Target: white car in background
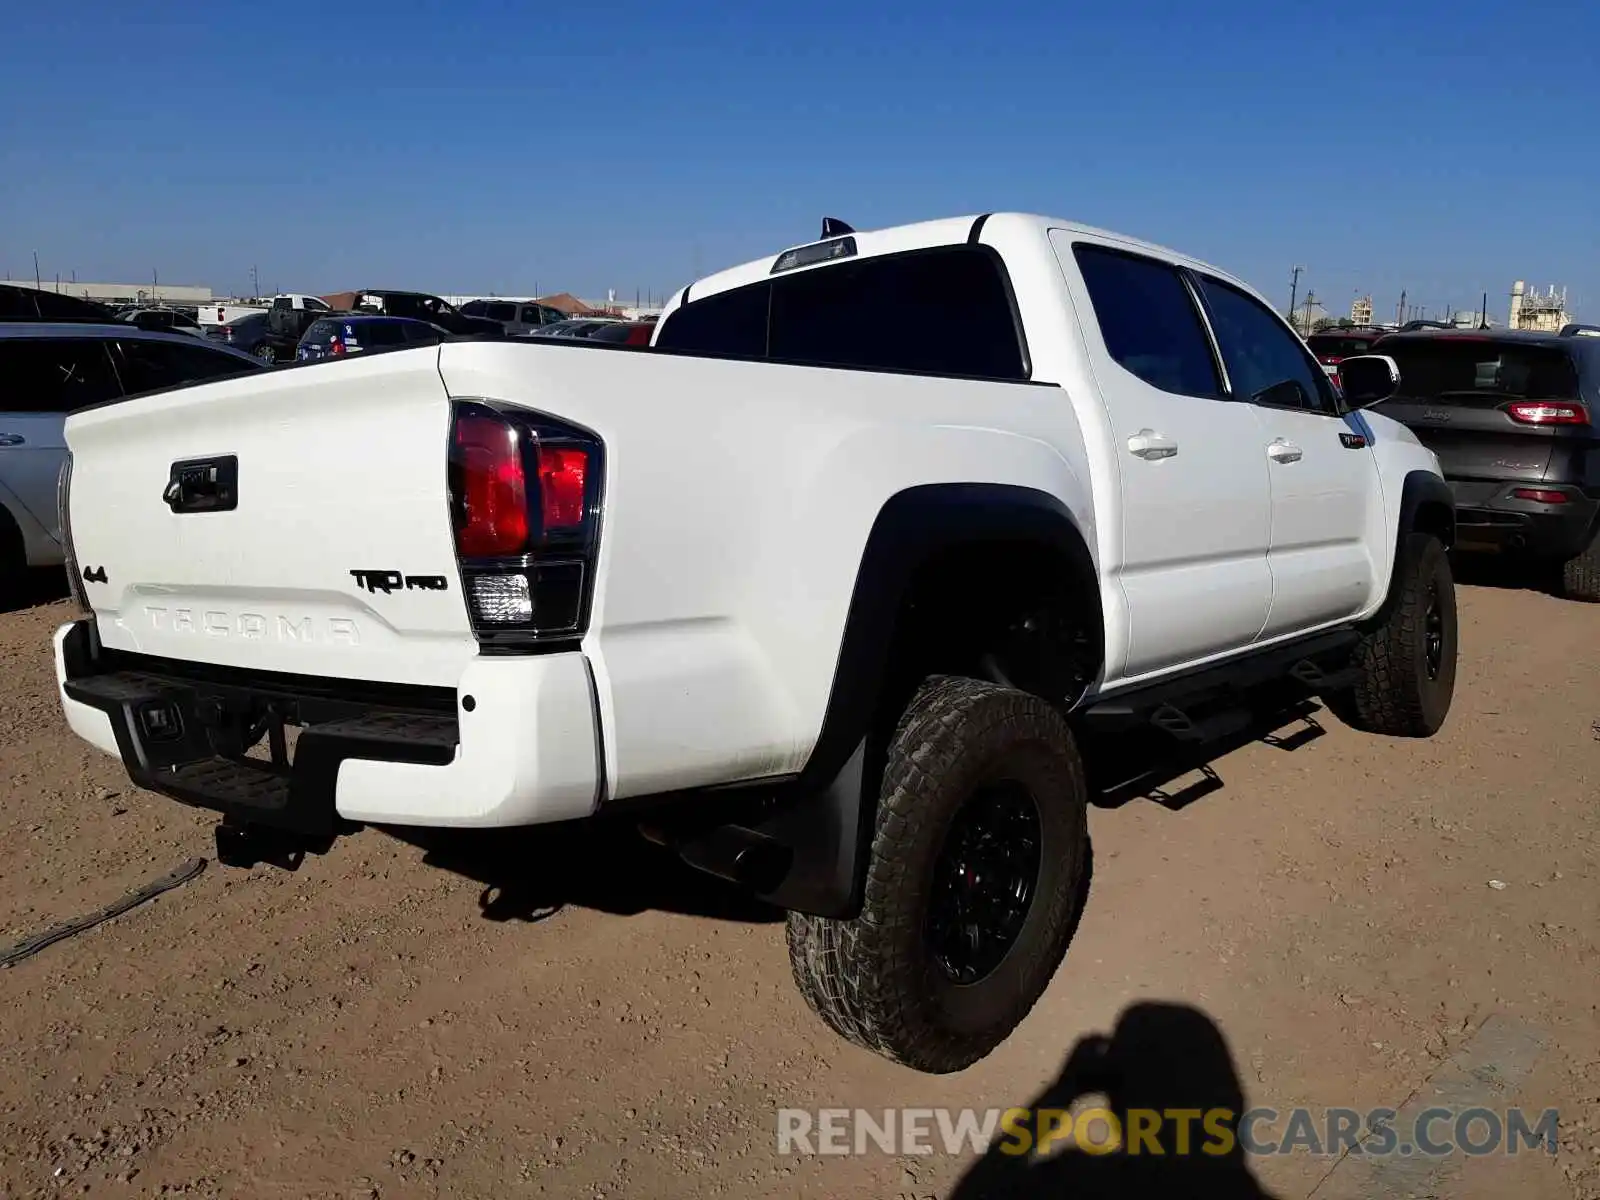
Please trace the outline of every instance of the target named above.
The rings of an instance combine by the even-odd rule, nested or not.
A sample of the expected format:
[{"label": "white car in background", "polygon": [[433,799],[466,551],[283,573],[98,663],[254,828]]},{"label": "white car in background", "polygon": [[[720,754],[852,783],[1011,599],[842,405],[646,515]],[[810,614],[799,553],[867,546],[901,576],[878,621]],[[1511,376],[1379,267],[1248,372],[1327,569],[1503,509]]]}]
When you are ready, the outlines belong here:
[{"label": "white car in background", "polygon": [[65,561],[57,507],[58,481],[66,455],[63,429],[67,412],[133,394],[258,370],[263,364],[233,349],[200,342],[188,335],[153,332],[126,324],[0,323],[0,593],[24,568],[58,565]]}]

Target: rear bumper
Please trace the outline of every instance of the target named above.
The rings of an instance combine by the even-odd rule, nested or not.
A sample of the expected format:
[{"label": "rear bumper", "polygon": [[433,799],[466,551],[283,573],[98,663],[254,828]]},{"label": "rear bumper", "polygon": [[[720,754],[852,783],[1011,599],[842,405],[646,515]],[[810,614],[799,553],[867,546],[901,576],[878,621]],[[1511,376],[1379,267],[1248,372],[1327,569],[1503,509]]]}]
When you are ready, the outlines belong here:
[{"label": "rear bumper", "polygon": [[[454,689],[413,687],[210,667],[101,649],[91,618],[61,626],[54,638],[58,690],[68,724],[81,738],[121,759],[135,784],[239,821],[318,837],[365,823],[466,827],[506,827],[591,816],[599,801],[602,761],[594,689],[587,661],[581,653],[475,659]],[[256,738],[269,755],[246,757],[245,743]],[[299,731],[290,755],[288,729]]]},{"label": "rear bumper", "polygon": [[[1573,485],[1514,482],[1485,482],[1450,480],[1457,502],[1457,546],[1463,550],[1491,550],[1514,551],[1563,560],[1579,554],[1589,543],[1600,521],[1600,499]],[[1521,487],[1563,493],[1567,501],[1555,504],[1514,497],[1513,492]]]}]

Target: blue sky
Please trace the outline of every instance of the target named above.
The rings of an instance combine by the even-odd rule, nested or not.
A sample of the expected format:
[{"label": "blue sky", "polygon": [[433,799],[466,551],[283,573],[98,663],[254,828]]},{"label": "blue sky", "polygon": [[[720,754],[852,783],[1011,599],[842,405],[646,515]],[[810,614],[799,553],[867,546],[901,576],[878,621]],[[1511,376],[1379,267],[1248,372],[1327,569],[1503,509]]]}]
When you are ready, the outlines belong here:
[{"label": "blue sky", "polygon": [[1600,306],[1600,6],[1558,2],[1335,5],[1229,0],[1202,5],[1126,0],[1088,6],[939,0],[879,9],[833,3],[421,2],[171,5],[17,2],[7,10],[0,68],[0,269],[29,276],[37,249],[45,276],[209,283],[218,293],[245,290],[255,263],[264,286],[303,291],[390,285],[438,291],[669,291],[695,275],[813,238],[824,213],[867,227],[996,208],[1041,211],[1164,242],[1236,271],[1281,303],[1293,263],[1329,310],[1342,312],[1359,289],[1390,314],[1402,286],[1418,304],[1473,306],[1484,289],[1502,318],[1512,279],[1565,283],[1592,320]]}]

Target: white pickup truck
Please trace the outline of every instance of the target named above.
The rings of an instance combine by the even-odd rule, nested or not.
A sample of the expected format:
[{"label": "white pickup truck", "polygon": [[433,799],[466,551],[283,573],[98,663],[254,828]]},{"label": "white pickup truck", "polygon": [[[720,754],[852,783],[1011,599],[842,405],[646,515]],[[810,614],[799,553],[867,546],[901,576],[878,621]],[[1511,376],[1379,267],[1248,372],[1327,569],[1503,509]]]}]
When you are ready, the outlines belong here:
[{"label": "white pickup truck", "polygon": [[1060,961],[1084,890],[1087,790],[1077,745],[1103,730],[1150,725],[1198,742],[1239,728],[1242,690],[1257,682],[1300,689],[1366,731],[1425,738],[1446,719],[1456,668],[1452,500],[1434,457],[1401,425],[1362,412],[1396,384],[1390,359],[1346,359],[1339,393],[1289,326],[1239,280],[1171,251],[1063,221],[1000,213],[831,237],[696,282],[670,301],[650,350],[556,341],[447,343],[167,391],[72,414],[65,502],[74,583],[90,615],[58,631],[55,656],[67,721],[147,789],[224,814],[217,841],[225,862],[290,861],[364,824],[507,827],[625,812],[684,858],[788,909],[793,972],[808,1001],[845,1038],[928,1072],[960,1069],[995,1047],[1032,1007]]}]

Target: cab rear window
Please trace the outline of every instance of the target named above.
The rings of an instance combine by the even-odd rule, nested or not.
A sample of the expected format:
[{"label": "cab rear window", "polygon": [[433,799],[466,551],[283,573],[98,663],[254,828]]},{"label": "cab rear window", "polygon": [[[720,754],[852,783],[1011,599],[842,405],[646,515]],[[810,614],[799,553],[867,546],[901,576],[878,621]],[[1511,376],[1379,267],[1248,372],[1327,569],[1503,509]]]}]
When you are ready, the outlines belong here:
[{"label": "cab rear window", "polygon": [[[666,319],[655,341],[658,348],[688,353],[778,361],[796,364],[1017,381],[1029,378],[1028,362],[1012,304],[1009,282],[998,256],[984,247],[961,245],[854,260],[777,277],[689,302]],[[958,335],[950,334],[951,305],[959,305],[963,316]]]}]

